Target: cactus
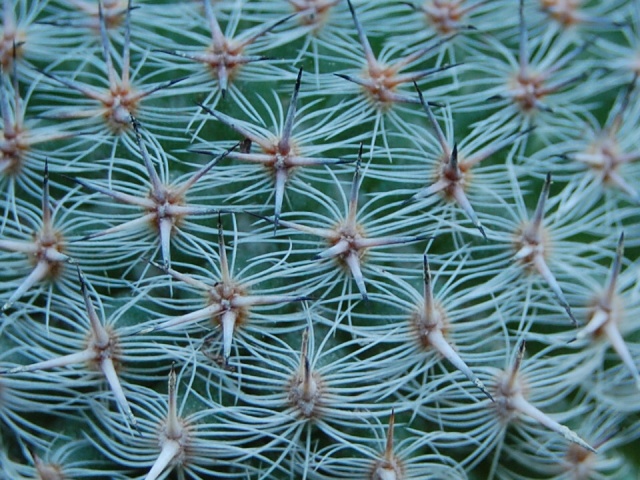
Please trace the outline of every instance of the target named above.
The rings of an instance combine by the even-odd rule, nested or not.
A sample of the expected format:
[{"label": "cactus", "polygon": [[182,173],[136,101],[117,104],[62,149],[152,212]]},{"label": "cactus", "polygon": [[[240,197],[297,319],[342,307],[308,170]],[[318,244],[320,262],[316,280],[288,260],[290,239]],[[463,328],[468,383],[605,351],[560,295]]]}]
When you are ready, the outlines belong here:
[{"label": "cactus", "polygon": [[640,470],[634,450],[640,445],[639,236],[637,207],[640,200],[640,99],[636,86],[640,65],[640,9],[636,1],[471,0],[183,0],[3,0],[0,52],[0,106],[3,134],[0,164],[0,346],[0,477],[8,479],[395,479],[635,479]]}]

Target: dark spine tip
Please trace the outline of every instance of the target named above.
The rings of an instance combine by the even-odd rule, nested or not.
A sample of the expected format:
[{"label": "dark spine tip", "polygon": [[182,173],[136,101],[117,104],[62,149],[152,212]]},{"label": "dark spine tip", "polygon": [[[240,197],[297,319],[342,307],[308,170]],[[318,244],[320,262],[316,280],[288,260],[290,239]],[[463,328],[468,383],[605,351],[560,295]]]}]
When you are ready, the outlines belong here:
[{"label": "dark spine tip", "polygon": [[351,15],[355,17],[355,11],[353,5],[352,6],[351,0],[347,0],[347,3],[351,13]]},{"label": "dark spine tip", "polygon": [[398,2],[402,5],[404,5],[408,7],[414,11],[418,11],[419,9],[416,5],[410,2]]},{"label": "dark spine tip", "polygon": [[301,66],[298,71],[297,77],[296,79],[295,90],[296,92],[299,91],[300,87],[303,70],[303,69]]},{"label": "dark spine tip", "polygon": [[196,104],[200,107],[207,113],[213,116],[215,116],[214,112],[208,107],[202,103],[200,102],[196,102]]},{"label": "dark spine tip", "polygon": [[86,288],[85,280],[79,265],[76,264],[77,274],[80,285],[81,291],[84,291]]},{"label": "dark spine tip", "polygon": [[140,133],[139,128],[140,128],[140,124],[136,117],[132,114],[130,116],[130,122],[138,138],[140,137]]},{"label": "dark spine tip", "polygon": [[483,226],[479,224],[478,223],[477,228],[480,232],[484,240],[487,241],[488,239],[488,238],[485,231]]},{"label": "dark spine tip", "polygon": [[564,308],[566,312],[569,317],[573,327],[575,328],[579,328],[580,324],[579,323],[573,314],[571,309],[569,305],[568,304],[564,306]]},{"label": "dark spine tip", "polygon": [[430,269],[428,259],[428,255],[425,253],[423,256],[423,279],[426,284],[430,281]]}]

